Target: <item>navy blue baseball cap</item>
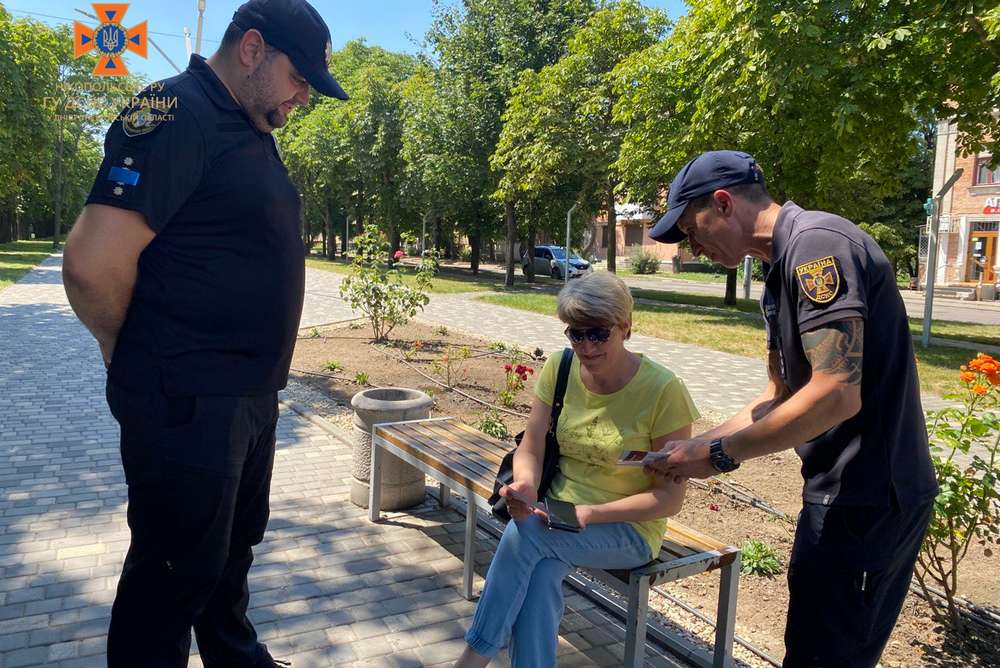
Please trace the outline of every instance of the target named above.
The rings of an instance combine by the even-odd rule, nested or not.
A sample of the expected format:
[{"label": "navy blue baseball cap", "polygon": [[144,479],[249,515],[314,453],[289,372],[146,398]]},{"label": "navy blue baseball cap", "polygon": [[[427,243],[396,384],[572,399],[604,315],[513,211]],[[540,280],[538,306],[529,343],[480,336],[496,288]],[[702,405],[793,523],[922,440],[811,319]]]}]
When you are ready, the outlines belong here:
[{"label": "navy blue baseball cap", "polygon": [[328,63],[331,53],[331,37],[329,29],[317,11],[306,0],[251,0],[238,7],[231,21],[244,31],[254,29],[261,33],[266,43],[286,54],[302,76],[322,95],[347,100],[348,96],[328,70]]},{"label": "navy blue baseball cap", "polygon": [[743,152],[727,150],[705,152],[690,161],[676,175],[669,188],[666,214],[657,223],[650,232],[650,238],[663,243],[677,243],[685,239],[686,235],[678,228],[677,223],[683,214],[689,202],[720,189],[736,185],[755,183],[764,183],[763,174],[752,156]]}]

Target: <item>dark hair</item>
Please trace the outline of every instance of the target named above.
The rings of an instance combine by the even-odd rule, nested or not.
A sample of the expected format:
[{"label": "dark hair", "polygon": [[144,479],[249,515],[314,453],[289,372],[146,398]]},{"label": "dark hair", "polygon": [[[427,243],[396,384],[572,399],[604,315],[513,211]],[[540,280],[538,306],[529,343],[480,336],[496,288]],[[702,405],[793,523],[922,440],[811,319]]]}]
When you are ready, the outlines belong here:
[{"label": "dark hair", "polygon": [[239,43],[246,31],[233,22],[230,22],[224,34],[219,48],[223,51],[226,51],[234,47]]},{"label": "dark hair", "polygon": [[[752,203],[761,204],[768,202],[772,199],[762,183],[748,183],[720,188],[727,191],[733,195],[740,197]],[[689,202],[685,212],[697,213],[708,207],[711,203],[713,193],[708,193]]]}]

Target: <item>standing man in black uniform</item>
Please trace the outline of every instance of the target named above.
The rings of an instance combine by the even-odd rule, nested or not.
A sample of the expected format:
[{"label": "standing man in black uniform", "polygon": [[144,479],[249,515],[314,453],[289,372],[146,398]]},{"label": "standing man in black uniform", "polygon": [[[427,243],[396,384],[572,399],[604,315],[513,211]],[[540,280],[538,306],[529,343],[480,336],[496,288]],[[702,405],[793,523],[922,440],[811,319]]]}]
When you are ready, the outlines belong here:
[{"label": "standing man in black uniform", "polygon": [[785,667],[875,667],[902,607],[937,490],[929,450],[908,323],[891,264],[874,241],[849,220],[821,211],[807,211],[790,201],[779,207],[766,192],[763,174],[749,154],[715,150],[696,157],[680,171],[670,186],[667,212],[650,233],[657,241],[675,243],[688,238],[693,252],[732,268],[747,254],[770,264],[761,303],[767,331],[769,384],[765,391],[724,424],[691,440],[668,443],[646,471],[678,478],[704,478],[734,470],[745,460],[794,447],[802,461],[803,501],[788,571],[790,598],[785,635]]},{"label": "standing man in black uniform", "polygon": [[126,668],[181,667],[187,664],[193,626],[204,665],[218,668],[276,666],[246,615],[252,547],[261,541],[267,524],[277,416],[277,391],[285,386],[303,302],[305,253],[299,236],[300,196],[288,176],[271,132],[284,125],[291,108],[308,103],[310,85],[323,95],[347,98],[328,71],[330,32],[319,14],[305,0],[252,0],[237,9],[218,51],[208,60],[193,54],[186,72],[147,88],[106,133],[104,162],[65,248],[64,283],[73,309],[96,338],[108,369],[107,400],[121,428],[121,453],[128,490],[128,517],[131,539],[112,612],[108,641],[108,665]]}]

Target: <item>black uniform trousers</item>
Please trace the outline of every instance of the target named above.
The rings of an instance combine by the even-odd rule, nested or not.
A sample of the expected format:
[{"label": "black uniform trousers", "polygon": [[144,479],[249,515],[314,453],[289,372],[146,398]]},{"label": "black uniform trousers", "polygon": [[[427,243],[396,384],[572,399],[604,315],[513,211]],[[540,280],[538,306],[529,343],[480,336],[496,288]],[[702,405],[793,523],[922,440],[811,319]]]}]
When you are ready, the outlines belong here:
[{"label": "black uniform trousers", "polygon": [[269,496],[278,410],[276,393],[249,397],[225,396],[168,396],[160,390],[136,393],[108,381],[107,401],[121,428],[121,453],[128,490],[127,516],[131,539],[113,606],[108,641],[108,665],[115,668],[174,668],[187,666],[193,626],[205,667],[246,668],[273,664],[246,614],[249,598],[247,575],[253,559],[251,548],[262,541],[269,514]]},{"label": "black uniform trousers", "polygon": [[933,508],[933,499],[901,504],[894,496],[888,507],[853,506],[830,506],[806,503],[800,513],[787,576],[790,596],[785,634],[786,653],[783,668],[873,668],[877,663],[898,617],[908,590],[914,566]]}]

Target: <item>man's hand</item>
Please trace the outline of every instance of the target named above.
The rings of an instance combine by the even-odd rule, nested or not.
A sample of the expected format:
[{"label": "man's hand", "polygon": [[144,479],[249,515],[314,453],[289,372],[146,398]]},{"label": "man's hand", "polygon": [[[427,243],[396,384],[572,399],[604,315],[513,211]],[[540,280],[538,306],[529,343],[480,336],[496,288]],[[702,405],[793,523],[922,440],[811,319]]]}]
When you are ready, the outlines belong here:
[{"label": "man's hand", "polygon": [[689,478],[706,478],[714,476],[718,473],[710,463],[710,443],[701,439],[684,440],[667,442],[661,450],[653,452],[646,456],[643,469],[647,474],[660,476],[673,479],[675,483],[680,483]]}]

